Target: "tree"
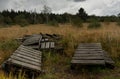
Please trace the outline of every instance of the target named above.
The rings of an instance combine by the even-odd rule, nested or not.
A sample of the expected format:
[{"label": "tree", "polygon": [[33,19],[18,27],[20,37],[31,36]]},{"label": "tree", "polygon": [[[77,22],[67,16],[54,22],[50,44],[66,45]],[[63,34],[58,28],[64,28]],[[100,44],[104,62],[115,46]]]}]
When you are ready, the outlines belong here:
[{"label": "tree", "polygon": [[52,12],[51,8],[45,5],[44,6],[42,11],[43,15],[44,13],[46,18],[46,22],[48,25],[49,16],[50,12],[51,14]]},{"label": "tree", "polygon": [[77,15],[84,21],[86,21],[88,17],[88,15],[83,8],[80,8]]},{"label": "tree", "polygon": [[0,24],[4,24],[4,16],[0,14]]}]

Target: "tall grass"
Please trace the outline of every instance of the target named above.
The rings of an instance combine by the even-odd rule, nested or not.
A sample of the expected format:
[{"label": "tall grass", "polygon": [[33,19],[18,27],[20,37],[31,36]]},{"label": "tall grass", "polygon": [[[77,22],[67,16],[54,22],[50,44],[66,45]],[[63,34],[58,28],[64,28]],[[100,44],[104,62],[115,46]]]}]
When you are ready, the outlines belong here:
[{"label": "tall grass", "polygon": [[[112,75],[119,74],[120,68],[120,47],[120,27],[117,26],[116,23],[111,23],[108,25],[107,25],[103,23],[101,24],[101,28],[97,29],[87,29],[87,26],[90,24],[84,23],[83,26],[83,28],[78,28],[73,26],[69,24],[59,25],[59,27],[51,27],[44,25],[31,25],[28,27],[24,27],[22,28],[18,26],[14,26],[6,28],[1,28],[0,31],[0,63],[10,54],[17,48],[18,44],[11,40],[16,38],[21,37],[26,34],[39,34],[40,32],[43,33],[48,33],[52,34],[55,33],[63,35],[64,39],[60,42],[62,42],[65,49],[64,52],[67,55],[65,56],[57,54],[54,55],[50,53],[47,53],[47,55],[45,55],[45,60],[43,63],[45,67],[43,69],[47,70],[47,73],[41,77],[37,78],[40,79],[78,79],[90,79],[88,78],[94,79],[98,78],[101,79],[105,76],[108,75],[106,76]],[[78,74],[70,73],[68,72],[70,67],[70,60],[75,50],[75,49],[79,43],[90,43],[93,42],[100,42],[102,45],[103,49],[107,51],[109,55],[113,58],[116,63],[117,64],[115,64],[117,68],[111,72],[114,72],[112,73],[105,71],[105,74],[104,72],[99,74],[97,73],[91,73],[84,71],[86,72],[76,75]],[[1,72],[0,77],[6,78],[6,76],[2,74]],[[9,77],[8,79],[10,79]],[[101,75],[103,76],[100,76]]]}]

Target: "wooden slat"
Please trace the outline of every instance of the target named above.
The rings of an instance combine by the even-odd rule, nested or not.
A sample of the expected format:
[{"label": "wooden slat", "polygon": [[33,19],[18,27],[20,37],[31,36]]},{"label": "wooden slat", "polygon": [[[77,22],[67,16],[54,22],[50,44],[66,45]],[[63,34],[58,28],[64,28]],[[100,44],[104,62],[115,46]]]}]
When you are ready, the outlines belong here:
[{"label": "wooden slat", "polygon": [[42,36],[40,35],[38,36],[34,36],[27,39],[23,42],[23,45],[27,46],[25,45],[31,45],[36,43],[40,43],[39,42],[40,37],[42,40]]},{"label": "wooden slat", "polygon": [[102,49],[78,49],[76,50],[83,51],[102,51]]},{"label": "wooden slat", "polygon": [[15,51],[17,51],[25,52],[25,53],[33,55],[41,55],[42,53],[41,52],[37,53],[36,52],[32,52],[29,50],[21,49],[19,49]]},{"label": "wooden slat", "polygon": [[86,57],[91,56],[95,56],[93,57],[98,56],[103,56],[103,54],[101,53],[97,53],[99,54],[74,54],[74,57],[79,57],[84,56]]},{"label": "wooden slat", "polygon": [[84,65],[105,65],[105,61],[103,60],[72,60],[71,63],[76,63]]},{"label": "wooden slat", "polygon": [[50,48],[54,48],[55,46],[55,42],[51,42],[50,47]]},{"label": "wooden slat", "polygon": [[28,55],[39,57],[43,54],[40,53],[40,54],[29,53],[28,51],[20,50],[21,51],[17,50],[16,49],[15,53],[21,53],[25,55],[30,56]]},{"label": "wooden slat", "polygon": [[94,59],[99,60],[103,60],[105,59],[101,56],[95,56],[85,57],[81,56],[79,57],[73,57],[72,60],[96,60]]},{"label": "wooden slat", "polygon": [[46,47],[44,48],[49,48],[50,46],[50,42],[46,42]]},{"label": "wooden slat", "polygon": [[94,54],[99,53],[103,53],[103,51],[75,51],[76,54]]},{"label": "wooden slat", "polygon": [[36,53],[40,53],[40,51],[32,49],[32,48],[25,46],[21,45],[18,49],[24,49],[29,50]]},{"label": "wooden slat", "polygon": [[19,51],[12,54],[18,54],[23,55],[36,59],[41,59],[41,56],[36,56],[30,55]]},{"label": "wooden slat", "polygon": [[18,57],[23,58],[27,60],[30,60],[31,61],[40,63],[41,61],[41,59],[37,59],[26,56],[19,54],[13,54],[12,57]]},{"label": "wooden slat", "polygon": [[17,60],[11,59],[10,59],[7,61],[17,65],[31,69],[39,71],[41,71],[41,66],[38,66],[32,65],[28,63],[22,62]]},{"label": "wooden slat", "polygon": [[37,51],[33,49],[30,50],[25,48],[19,48],[16,50],[22,51],[20,50],[27,51],[29,53],[33,53],[38,55],[42,53],[39,51]]},{"label": "wooden slat", "polygon": [[41,43],[41,48],[44,49],[45,47],[45,42],[43,43]]},{"label": "wooden slat", "polygon": [[22,61],[20,62],[28,63],[32,65],[41,66],[41,63],[34,62],[29,60],[27,60],[23,58],[15,56],[11,56],[12,61],[13,60]]}]

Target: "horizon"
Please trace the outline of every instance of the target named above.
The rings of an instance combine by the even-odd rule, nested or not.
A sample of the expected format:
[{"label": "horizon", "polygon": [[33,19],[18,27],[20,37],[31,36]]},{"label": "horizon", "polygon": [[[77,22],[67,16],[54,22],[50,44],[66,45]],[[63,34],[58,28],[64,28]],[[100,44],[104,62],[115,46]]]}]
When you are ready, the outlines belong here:
[{"label": "horizon", "polygon": [[120,13],[120,0],[60,0],[62,1],[56,0],[51,0],[51,2],[48,1],[50,0],[41,0],[43,1],[37,0],[35,1],[31,0],[27,1],[29,0],[0,0],[0,11],[7,10],[11,11],[9,10],[13,9],[15,11],[22,11],[27,10],[25,11],[29,12],[33,11],[34,13],[34,9],[37,13],[39,13],[43,10],[43,6],[45,5],[51,8],[52,12],[52,13],[59,14],[67,13],[72,14],[76,14],[81,7],[84,8],[84,9],[89,15],[104,16],[116,15]]}]

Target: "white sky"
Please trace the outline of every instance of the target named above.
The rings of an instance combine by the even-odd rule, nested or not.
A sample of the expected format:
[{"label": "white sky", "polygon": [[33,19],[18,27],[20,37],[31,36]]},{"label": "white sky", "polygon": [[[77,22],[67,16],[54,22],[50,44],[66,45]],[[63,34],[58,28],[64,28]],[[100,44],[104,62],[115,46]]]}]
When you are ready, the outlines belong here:
[{"label": "white sky", "polygon": [[120,0],[88,0],[82,1],[84,0],[80,1],[82,0],[0,0],[0,11],[8,9],[11,10],[9,9],[19,10],[23,10],[32,11],[36,9],[37,12],[39,12],[43,9],[43,5],[45,5],[49,6],[52,10],[53,13],[63,13],[67,12],[73,14],[77,13],[80,8],[83,7],[87,13],[91,15],[91,14],[100,15],[114,15],[112,14],[117,15],[119,12],[120,14]]}]

